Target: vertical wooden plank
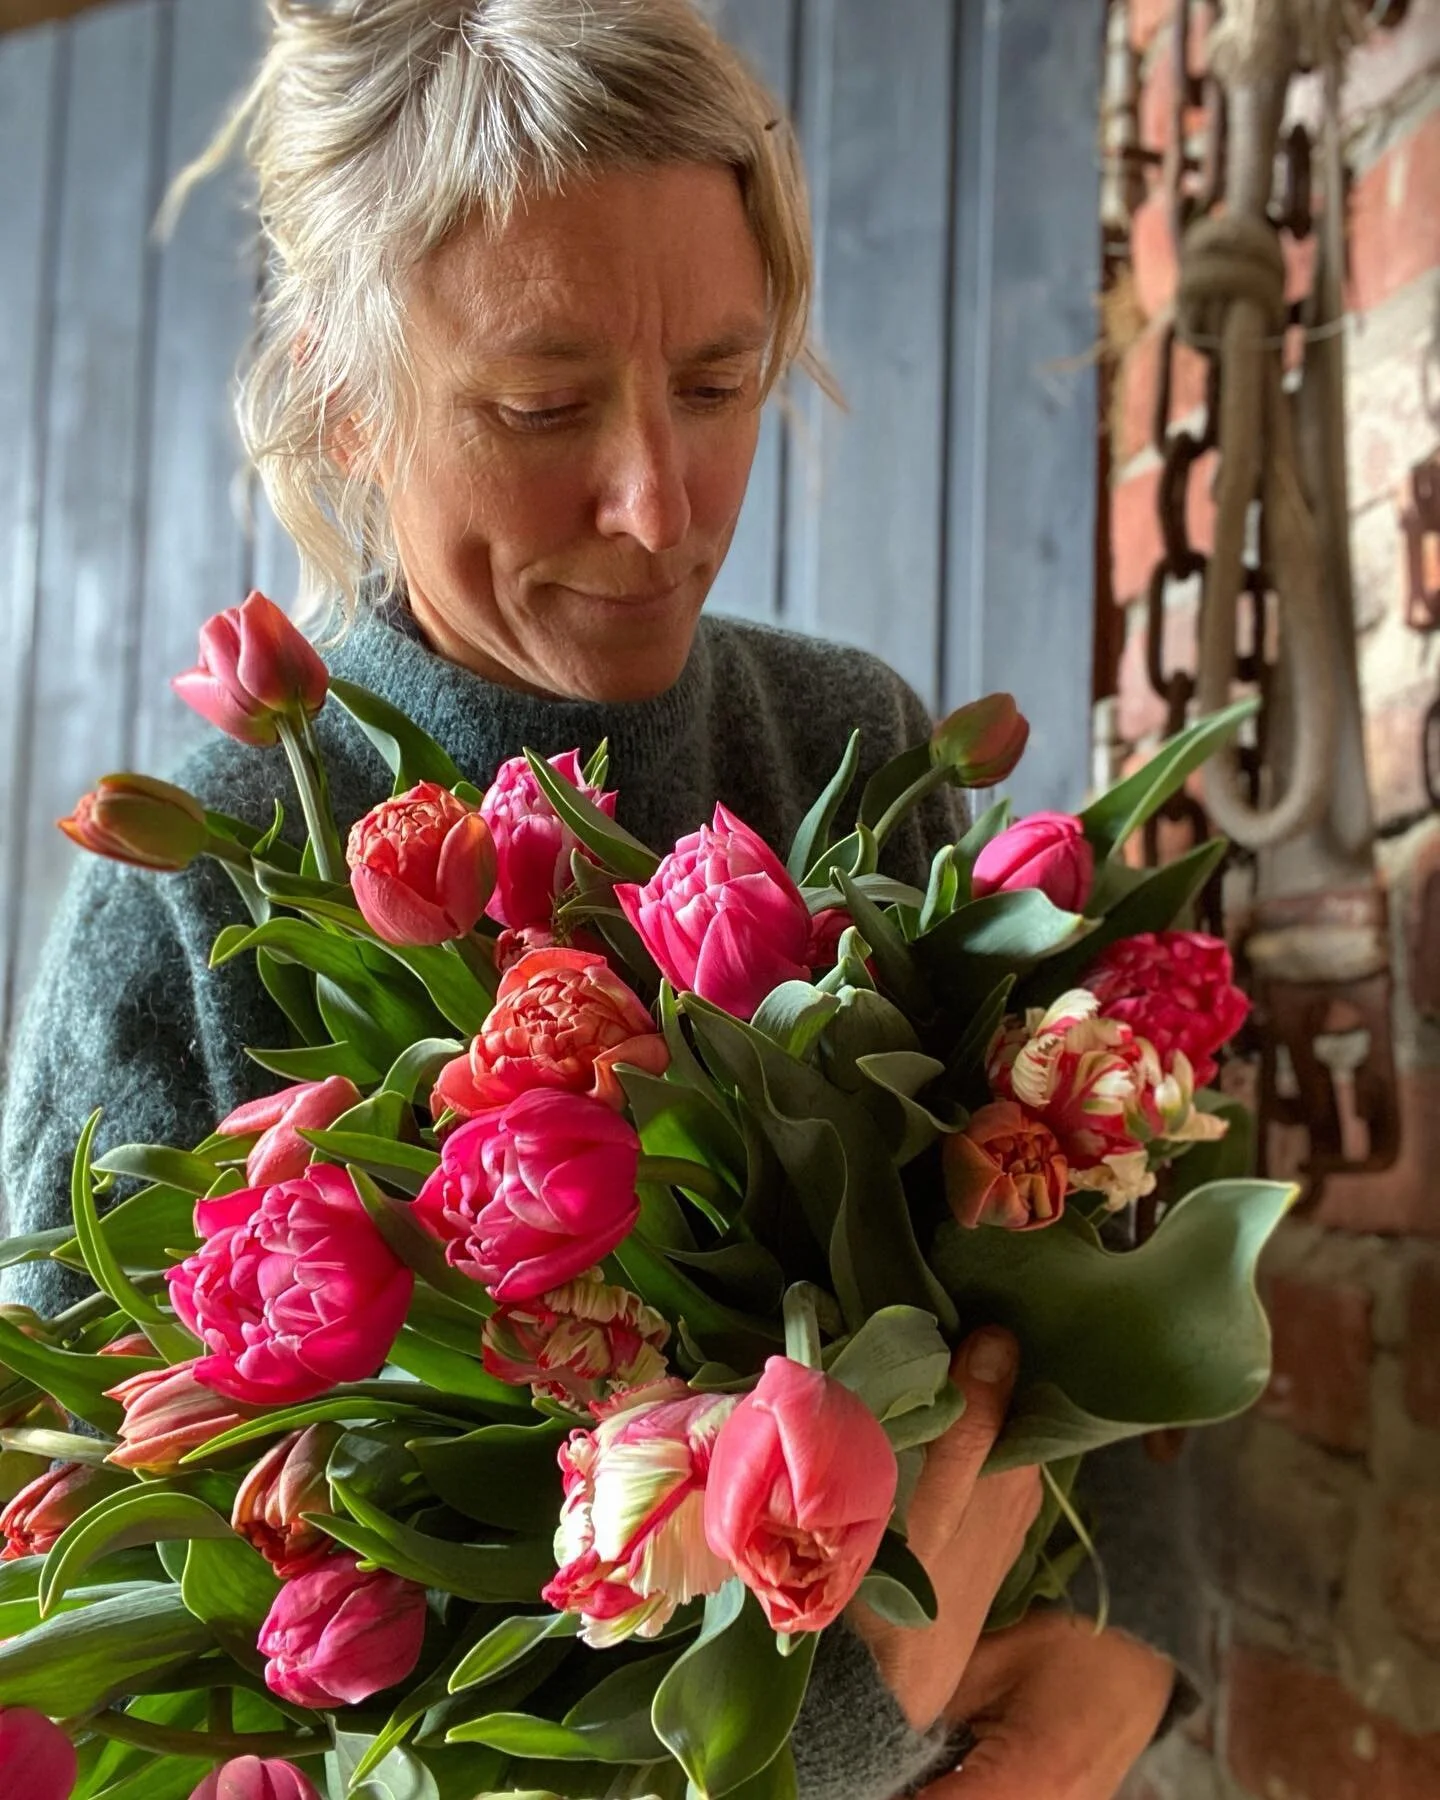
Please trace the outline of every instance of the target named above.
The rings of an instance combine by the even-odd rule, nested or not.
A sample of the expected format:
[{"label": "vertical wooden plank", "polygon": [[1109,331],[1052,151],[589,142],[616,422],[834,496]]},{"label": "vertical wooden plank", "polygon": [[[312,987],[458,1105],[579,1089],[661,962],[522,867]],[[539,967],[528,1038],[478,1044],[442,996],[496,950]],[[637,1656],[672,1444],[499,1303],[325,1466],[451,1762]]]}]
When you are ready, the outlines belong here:
[{"label": "vertical wooden plank", "polygon": [[0,335],[0,585],[0,1053],[8,1037],[12,1004],[12,981],[19,929],[20,855],[29,764],[26,728],[35,621],[39,511],[43,466],[40,410],[49,349],[47,284],[54,273],[49,226],[58,174],[57,124],[63,63],[60,33],[47,26],[0,38],[0,317],[5,323]]},{"label": "vertical wooden plank", "polygon": [[29,784],[17,890],[20,908],[16,984],[22,993],[75,853],[52,824],[97,777],[125,760],[142,538],[146,383],[147,228],[154,195],[153,175],[168,13],[151,0],[88,12],[68,28],[70,61],[52,317],[53,351],[45,415],[46,469],[41,508]]},{"label": "vertical wooden plank", "polygon": [[942,581],[941,553],[947,316],[953,6],[949,0],[908,0],[904,6],[877,8],[867,0],[811,0],[805,12],[800,112],[812,187],[820,283],[818,339],[845,392],[849,410],[844,413],[813,392],[803,399],[790,462],[786,621],[885,656],[932,704],[938,693],[937,652]]},{"label": "vertical wooden plank", "polygon": [[[770,622],[776,618],[779,608],[785,448],[781,398],[777,392],[767,404],[746,498],[728,556],[712,591],[711,607],[723,613]],[[774,93],[781,108],[793,107],[795,14],[799,0],[722,0],[713,10],[717,29],[735,46]]]},{"label": "vertical wooden plank", "polygon": [[1098,140],[1104,0],[961,0],[960,100],[956,109],[957,211],[945,680],[946,705],[998,688],[1013,692],[1035,728],[1012,790],[1023,809],[1072,809],[1081,799],[1088,776],[1097,432],[1095,375],[1090,353],[1099,328]]},{"label": "vertical wooden plank", "polygon": [[[242,601],[250,566],[243,519],[245,488],[242,451],[231,405],[234,370],[251,325],[255,282],[255,225],[240,212],[248,182],[234,165],[193,191],[159,262],[154,333],[152,418],[145,513],[145,559],[138,659],[135,759],[140,768],[162,772],[195,734],[194,718],[168,691],[167,677],[194,662],[197,627],[213,611]],[[260,50],[260,18],[252,0],[176,0],[169,71],[165,183],[204,148],[249,75]]]}]

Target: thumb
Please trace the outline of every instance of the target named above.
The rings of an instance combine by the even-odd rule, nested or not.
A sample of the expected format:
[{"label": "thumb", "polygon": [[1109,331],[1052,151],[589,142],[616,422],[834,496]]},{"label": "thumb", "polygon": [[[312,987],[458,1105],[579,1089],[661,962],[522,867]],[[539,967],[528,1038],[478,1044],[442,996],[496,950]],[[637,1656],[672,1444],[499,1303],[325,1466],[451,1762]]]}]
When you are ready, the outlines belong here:
[{"label": "thumb", "polygon": [[997,1327],[986,1327],[969,1336],[951,1358],[950,1377],[965,1392],[965,1411],[943,1435],[931,1443],[910,1510],[910,1543],[924,1559],[922,1544],[946,1546],[958,1531],[984,1464],[1003,1425],[1019,1367],[1019,1345],[1011,1333]]}]

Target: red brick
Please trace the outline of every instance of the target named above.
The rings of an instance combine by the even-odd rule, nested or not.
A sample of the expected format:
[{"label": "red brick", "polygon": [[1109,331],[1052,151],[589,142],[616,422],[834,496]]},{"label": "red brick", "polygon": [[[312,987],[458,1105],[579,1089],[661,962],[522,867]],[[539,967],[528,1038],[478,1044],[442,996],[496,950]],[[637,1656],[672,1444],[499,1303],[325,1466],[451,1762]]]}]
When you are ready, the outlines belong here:
[{"label": "red brick", "polygon": [[1173,10],[1173,0],[1131,0],[1129,12],[1132,43],[1139,49],[1144,50],[1156,36],[1162,26],[1170,20]]},{"label": "red brick", "polygon": [[[1160,472],[1158,465],[1131,476],[1113,487],[1111,495],[1111,516],[1114,598],[1124,605],[1144,594],[1163,547],[1157,510]],[[1210,493],[1217,461],[1211,452],[1199,460],[1191,471],[1187,497],[1187,525],[1194,549],[1207,554],[1213,542],[1214,503]]]},{"label": "red brick", "polygon": [[1388,1511],[1389,1536],[1386,1546],[1386,1596],[1392,1615],[1404,1633],[1432,1655],[1440,1654],[1440,1492],[1431,1491],[1407,1493],[1393,1501]]},{"label": "red brick", "polygon": [[[1122,465],[1150,443],[1159,382],[1161,378],[1161,354],[1167,334],[1162,324],[1153,324],[1126,354],[1120,373],[1117,461]],[[1180,341],[1175,342],[1172,365],[1170,407],[1167,423],[1174,423],[1199,409],[1204,403],[1207,373],[1207,358]]]},{"label": "red brick", "polygon": [[1131,223],[1131,251],[1137,299],[1147,318],[1156,319],[1173,303],[1176,287],[1176,248],[1172,236],[1168,200],[1163,188],[1157,186],[1137,208]]},{"label": "red brick", "polygon": [[1440,1069],[1424,1067],[1399,1072],[1398,1085],[1401,1137],[1398,1159],[1391,1169],[1372,1174],[1329,1177],[1314,1217],[1321,1224],[1341,1231],[1440,1238],[1440,1184],[1435,1175],[1440,1166]]},{"label": "red brick", "polygon": [[1440,267],[1440,112],[1438,108],[1382,155],[1355,185],[1350,208],[1351,301],[1356,310],[1367,311],[1427,271]]},{"label": "red brick", "polygon": [[1373,1351],[1370,1293],[1358,1286],[1323,1284],[1276,1276],[1265,1282],[1264,1293],[1273,1333],[1273,1373],[1259,1410],[1328,1448],[1352,1452],[1364,1451],[1370,1435],[1370,1368]]},{"label": "red brick", "polygon": [[1236,1645],[1227,1659],[1228,1760],[1232,1774],[1255,1796],[1287,1796],[1294,1800],[1433,1800],[1440,1787],[1440,1734],[1411,1735],[1389,1718],[1365,1709],[1336,1678],[1267,1651]]},{"label": "red brick", "polygon": [[[1118,671],[1116,726],[1121,739],[1133,743],[1164,731],[1168,720],[1167,704],[1152,688],[1146,664],[1149,638],[1148,624],[1140,623],[1128,632]],[[1165,609],[1161,666],[1165,671],[1180,670],[1193,674],[1197,665],[1196,608],[1193,600],[1172,601]]]},{"label": "red brick", "polygon": [[1404,1375],[1405,1404],[1411,1416],[1419,1425],[1440,1430],[1440,1260],[1426,1259],[1413,1272],[1408,1293]]},{"label": "red brick", "polygon": [[[1172,136],[1175,78],[1172,34],[1167,31],[1149,59],[1140,101],[1139,124],[1141,143],[1147,149],[1163,151],[1169,146]],[[1206,7],[1195,6],[1191,9],[1188,54],[1190,72],[1197,75],[1205,70],[1209,19]],[[1192,104],[1185,107],[1184,130],[1187,140],[1204,128],[1204,108]]]}]

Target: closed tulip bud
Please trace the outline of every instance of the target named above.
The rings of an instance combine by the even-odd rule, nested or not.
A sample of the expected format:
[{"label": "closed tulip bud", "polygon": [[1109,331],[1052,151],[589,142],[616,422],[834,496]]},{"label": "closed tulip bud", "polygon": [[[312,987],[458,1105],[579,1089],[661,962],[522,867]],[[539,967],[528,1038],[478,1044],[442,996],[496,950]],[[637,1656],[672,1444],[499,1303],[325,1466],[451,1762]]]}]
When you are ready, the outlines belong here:
[{"label": "closed tulip bud", "polygon": [[977,899],[996,893],[1032,888],[1041,890],[1058,909],[1079,914],[1090,896],[1094,872],[1094,853],[1079,820],[1070,815],[1044,812],[1030,815],[997,835],[980,851],[972,871],[972,892]]},{"label": "closed tulip bud", "polygon": [[249,1755],[232,1759],[206,1776],[191,1794],[190,1800],[322,1800],[319,1792],[307,1777],[290,1762],[279,1759],[263,1759]]},{"label": "closed tulip bud", "polygon": [[283,1586],[259,1633],[257,1648],[266,1659],[265,1682],[281,1698],[309,1708],[329,1709],[342,1704],[355,1704],[409,1676],[420,1656],[426,1619],[426,1589],[384,1570],[361,1571],[354,1553],[339,1550]]},{"label": "closed tulip bud", "polygon": [[181,699],[217,728],[244,743],[263,747],[278,742],[280,718],[314,714],[325,703],[329,674],[313,646],[276,605],[256,589],[239,608],[229,608],[211,617],[200,630],[200,660],[196,667],[172,679],[171,686]]},{"label": "closed tulip bud", "polygon": [[496,883],[496,851],[490,828],[477,810],[439,784],[424,781],[403,794],[380,803],[353,826],[346,851],[355,900],[369,927],[384,941],[399,945],[436,945],[466,935],[478,924]]},{"label": "closed tulip bud", "polygon": [[1005,779],[1019,763],[1028,739],[1029,725],[1009,693],[995,693],[958,708],[936,726],[931,737],[932,761],[952,768],[961,785],[973,789],[990,788]]},{"label": "closed tulip bud", "polygon": [[219,1134],[242,1136],[258,1130],[261,1134],[246,1160],[247,1182],[255,1188],[302,1177],[315,1153],[298,1134],[300,1130],[324,1130],[361,1101],[360,1091],[346,1077],[332,1076],[322,1081],[303,1082],[234,1109],[216,1128]]},{"label": "closed tulip bud", "polygon": [[[493,836],[498,859],[498,877],[487,907],[489,916],[509,928],[550,927],[555,897],[571,882],[571,854],[579,845],[574,833],[565,826],[541,789],[525,756],[503,762],[481,803],[481,812]],[[570,750],[549,760],[559,777],[609,816],[614,816],[617,795],[586,784],[577,750]]]},{"label": "closed tulip bud", "polygon": [[159,1474],[175,1473],[184,1454],[205,1444],[223,1432],[255,1416],[254,1410],[213,1392],[196,1379],[193,1361],[135,1374],[106,1392],[120,1403],[125,1411],[117,1448],[106,1459],[119,1467]]},{"label": "closed tulip bud", "polygon": [[0,1792],[19,1800],[68,1800],[78,1777],[76,1750],[65,1732],[43,1713],[26,1707],[0,1707]]},{"label": "closed tulip bud", "polygon": [[95,854],[152,871],[174,873],[184,870],[205,850],[209,836],[204,810],[193,796],[167,782],[137,774],[123,773],[105,776],[94,791],[81,797],[70,816],[57,821],[60,830],[80,847]]},{"label": "closed tulip bud", "polygon": [[262,1553],[282,1579],[294,1578],[330,1553],[334,1541],[302,1515],[332,1512],[326,1470],[328,1458],[341,1434],[339,1426],[318,1423],[281,1439],[250,1471],[236,1495],[231,1518],[232,1528]]},{"label": "closed tulip bud", "polygon": [[5,1541],[0,1561],[47,1553],[62,1532],[94,1503],[127,1483],[113,1470],[87,1463],[66,1462],[55,1465],[16,1493],[0,1513],[0,1533]]}]

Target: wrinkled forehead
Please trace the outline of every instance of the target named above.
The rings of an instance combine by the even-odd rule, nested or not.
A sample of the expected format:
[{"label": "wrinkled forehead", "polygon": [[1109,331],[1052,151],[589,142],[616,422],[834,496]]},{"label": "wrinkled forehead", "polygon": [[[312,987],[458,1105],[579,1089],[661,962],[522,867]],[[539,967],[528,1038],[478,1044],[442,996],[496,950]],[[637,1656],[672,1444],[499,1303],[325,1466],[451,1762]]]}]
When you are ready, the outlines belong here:
[{"label": "wrinkled forehead", "polygon": [[770,330],[765,263],[732,171],[705,165],[668,165],[659,169],[608,173],[553,194],[531,196],[498,228],[475,216],[418,264],[406,286],[407,321],[414,349],[438,362],[509,359],[572,361],[646,346],[673,358],[716,343],[763,350]]}]

